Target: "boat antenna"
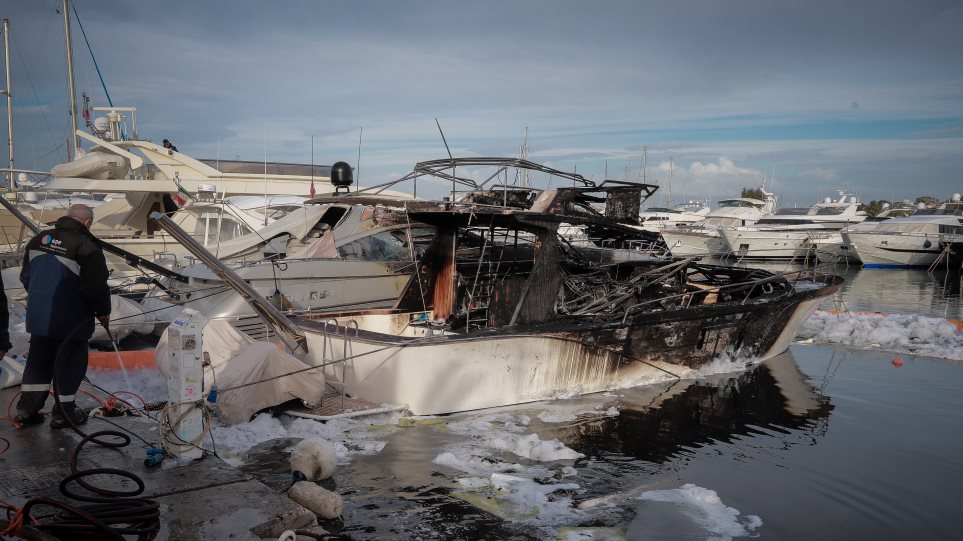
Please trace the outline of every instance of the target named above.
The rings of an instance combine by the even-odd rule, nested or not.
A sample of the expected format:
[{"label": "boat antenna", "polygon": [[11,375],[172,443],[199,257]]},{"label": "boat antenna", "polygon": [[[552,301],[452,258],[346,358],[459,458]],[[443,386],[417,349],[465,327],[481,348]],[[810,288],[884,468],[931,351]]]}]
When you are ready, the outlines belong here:
[{"label": "boat antenna", "polygon": [[666,203],[664,206],[669,208],[672,200],[672,190],[673,170],[673,166],[674,162],[673,157],[669,156],[669,177],[667,198]]},{"label": "boat antenna", "polygon": [[642,148],[643,150],[642,159],[642,163],[640,169],[640,181],[645,184],[646,180],[647,155],[647,145],[644,144]]},{"label": "boat antenna", "polygon": [[[529,157],[528,136],[528,128],[526,125],[525,132],[525,136],[523,144],[520,148],[520,159],[527,161]],[[521,181],[522,187],[527,188],[529,187],[529,177],[527,169],[522,169],[522,177]]]},{"label": "boat antenna", "polygon": [[[438,120],[436,116],[435,120],[447,152],[452,163],[452,176],[455,177],[455,167],[452,154],[451,152],[445,136]],[[454,202],[455,198],[455,182],[453,177],[452,184],[451,197],[451,201]]]},{"label": "boat antenna", "polygon": [[363,129],[363,125],[362,125],[359,132],[358,155],[355,172],[356,191],[361,189],[360,178],[360,163],[362,143]]},{"label": "boat antenna", "polygon": [[264,157],[264,175],[263,179],[264,191],[264,226],[267,226],[267,208],[268,204],[267,191],[268,191],[267,184],[267,122],[265,118],[264,127],[264,149],[263,153]]},{"label": "boat antenna", "polygon": [[8,186],[11,191],[15,189],[14,178],[14,150],[13,127],[12,104],[12,89],[11,80],[10,57],[9,34],[10,30],[9,19],[3,17],[2,22],[2,28],[5,56],[5,61],[6,89],[0,89],[0,95],[5,95],[7,99],[8,141],[9,174],[8,179]]},{"label": "boat antenna", "polygon": [[66,51],[66,59],[68,80],[69,100],[69,113],[72,131],[70,135],[67,160],[70,161],[72,156],[76,156],[78,147],[77,124],[76,112],[77,110],[73,68],[73,57],[71,31],[68,4],[69,0],[63,0],[62,6],[64,19]]}]

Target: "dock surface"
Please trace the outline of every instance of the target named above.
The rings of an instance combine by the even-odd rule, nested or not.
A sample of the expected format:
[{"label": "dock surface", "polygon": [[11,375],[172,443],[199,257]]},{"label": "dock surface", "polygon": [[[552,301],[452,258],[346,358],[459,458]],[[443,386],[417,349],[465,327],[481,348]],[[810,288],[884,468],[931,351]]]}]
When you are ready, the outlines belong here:
[{"label": "dock surface", "polygon": [[[85,444],[78,455],[78,469],[111,468],[126,470],[143,480],[146,489],[136,497],[154,500],[160,504],[160,529],[155,539],[184,541],[218,539],[244,540],[249,539],[276,538],[286,529],[301,528],[316,524],[315,515],[288,498],[214,456],[208,456],[183,465],[174,465],[175,461],[167,458],[161,466],[149,468],[144,465],[146,443],[132,436],[131,444],[121,448],[109,448],[90,443]],[[43,425],[15,429],[7,420],[0,427],[0,436],[10,443],[0,457],[0,499],[19,507],[34,497],[50,497],[76,506],[86,504],[64,496],[58,486],[70,472],[71,455],[83,438],[71,429],[55,430],[49,428],[49,415]],[[142,417],[116,417],[108,420],[150,442],[156,441],[156,422]],[[128,491],[136,487],[133,481],[113,476],[97,475],[86,479],[88,483],[107,489]],[[118,428],[102,420],[91,418],[81,429],[87,433]],[[18,388],[0,390],[0,402],[8,404]],[[55,512],[54,508],[46,506],[35,509],[48,517]],[[80,493],[86,492],[74,484],[72,489]],[[0,440],[0,451],[5,446]]]}]

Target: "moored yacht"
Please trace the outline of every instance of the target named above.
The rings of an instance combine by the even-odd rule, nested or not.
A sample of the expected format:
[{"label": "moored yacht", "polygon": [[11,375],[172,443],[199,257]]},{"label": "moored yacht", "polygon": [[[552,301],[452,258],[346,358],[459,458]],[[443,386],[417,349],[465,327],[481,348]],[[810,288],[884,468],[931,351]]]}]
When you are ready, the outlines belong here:
[{"label": "moored yacht", "polygon": [[940,257],[945,243],[963,241],[963,203],[960,199],[960,194],[954,194],[950,201],[935,209],[921,209],[907,217],[889,219],[878,223],[874,228],[867,230],[854,230],[843,233],[844,240],[851,244],[866,268],[890,268],[929,267]]},{"label": "moored yacht", "polygon": [[826,234],[837,232],[848,225],[858,223],[865,219],[865,214],[858,210],[859,203],[855,196],[840,191],[840,198],[835,201],[828,197],[822,202],[818,203],[807,209],[789,208],[780,209],[773,214],[757,221],[754,225],[743,227],[724,228],[721,233],[727,245],[728,252],[739,259],[780,259],[785,260],[804,259],[810,256],[814,239],[831,240]]},{"label": "moored yacht", "polygon": [[672,254],[678,256],[696,256],[721,257],[726,254],[728,247],[720,232],[722,228],[747,226],[753,224],[774,211],[776,202],[775,195],[762,189],[766,200],[750,198],[738,198],[719,200],[719,207],[709,212],[703,220],[689,225],[680,225],[661,229],[660,233]]},{"label": "moored yacht", "polygon": [[658,232],[665,228],[680,225],[690,225],[705,219],[711,210],[709,206],[700,202],[692,201],[669,207],[650,207],[640,212],[641,227],[649,231]]}]

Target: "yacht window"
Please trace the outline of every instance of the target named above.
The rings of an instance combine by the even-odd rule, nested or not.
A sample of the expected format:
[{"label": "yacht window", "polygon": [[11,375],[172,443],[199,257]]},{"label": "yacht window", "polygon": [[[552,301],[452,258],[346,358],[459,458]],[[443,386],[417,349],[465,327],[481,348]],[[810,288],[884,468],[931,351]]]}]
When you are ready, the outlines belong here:
[{"label": "yacht window", "polygon": [[355,240],[338,247],[339,255],[346,260],[396,261],[411,260],[411,255],[409,249],[407,235],[404,229],[386,232],[381,232]]},{"label": "yacht window", "polygon": [[963,226],[959,226],[944,224],[939,224],[939,233],[944,234],[948,234],[959,235],[963,234]]},{"label": "yacht window", "polygon": [[195,225],[194,238],[206,246],[212,245],[239,237],[249,233],[250,231],[246,226],[227,215],[222,215],[218,212],[204,213],[199,216]]}]

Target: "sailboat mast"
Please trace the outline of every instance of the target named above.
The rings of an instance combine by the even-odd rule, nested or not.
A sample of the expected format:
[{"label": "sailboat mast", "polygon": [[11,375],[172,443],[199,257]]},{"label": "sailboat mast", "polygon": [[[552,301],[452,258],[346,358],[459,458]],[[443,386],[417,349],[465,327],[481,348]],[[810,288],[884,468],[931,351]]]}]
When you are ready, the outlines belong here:
[{"label": "sailboat mast", "polygon": [[9,33],[9,20],[5,17],[2,21],[2,31],[4,39],[6,87],[1,93],[6,95],[7,99],[8,139],[8,153],[9,161],[8,186],[10,190],[14,190],[14,151],[13,128],[12,105],[12,90],[11,79],[10,56]]},{"label": "sailboat mast", "polygon": [[73,68],[73,59],[71,29],[69,14],[68,0],[63,0],[62,6],[64,18],[66,49],[66,58],[68,81],[70,105],[70,109],[69,113],[72,131],[69,140],[70,144],[67,157],[68,161],[77,154],[78,140],[76,133],[78,128],[77,123],[77,107]]}]

